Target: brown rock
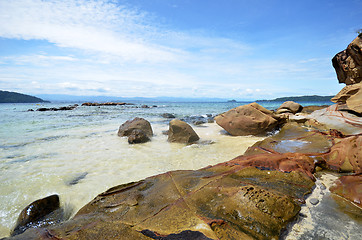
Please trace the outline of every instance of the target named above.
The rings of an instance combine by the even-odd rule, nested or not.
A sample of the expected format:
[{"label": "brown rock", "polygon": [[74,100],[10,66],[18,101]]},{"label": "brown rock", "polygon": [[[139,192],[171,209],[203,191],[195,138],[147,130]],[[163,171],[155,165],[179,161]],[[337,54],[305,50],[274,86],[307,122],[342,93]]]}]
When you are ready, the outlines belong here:
[{"label": "brown rock", "polygon": [[199,140],[199,136],[196,133],[192,128],[192,127],[185,122],[177,119],[173,119],[169,124],[168,139],[169,142],[189,143],[191,143]]},{"label": "brown rock", "polygon": [[336,103],[343,104],[347,104],[348,109],[353,111],[359,114],[362,114],[362,82],[352,85],[348,85],[341,90],[336,96],[331,99],[331,101]]},{"label": "brown rock", "polygon": [[309,129],[302,127],[296,123],[286,123],[283,127],[277,134],[267,138],[254,144],[253,146],[249,147],[245,153],[245,155],[254,155],[267,152],[282,153],[286,153],[290,152],[301,153],[312,155],[319,155],[323,153],[327,153],[332,145],[332,140],[325,134],[323,134],[318,131],[309,131]]},{"label": "brown rock", "polygon": [[343,172],[347,172],[362,173],[362,135],[358,135],[356,136],[352,136],[341,139],[334,145],[331,148],[330,153],[329,153],[323,157],[325,160],[328,167],[333,170]]},{"label": "brown rock", "polygon": [[131,135],[132,131],[136,129],[140,130],[149,138],[153,136],[153,133],[151,125],[148,121],[142,118],[139,118],[137,117],[132,120],[129,120],[127,121],[121,125],[118,132],[118,136],[122,137],[123,136],[127,136]]},{"label": "brown rock", "polygon": [[[74,218],[64,223],[49,227],[26,231],[23,235],[19,235],[19,239],[32,239],[36,238],[51,239],[126,239],[194,239],[278,239],[282,231],[290,222],[294,220],[300,209],[300,205],[305,201],[305,195],[309,193],[315,184],[308,175],[313,169],[313,160],[305,155],[288,153],[289,154],[266,154],[258,156],[239,157],[231,161],[195,171],[174,171],[147,178],[141,181],[122,185],[114,187],[99,195],[77,213]],[[189,238],[185,236],[194,236]],[[196,236],[201,238],[192,238]]]},{"label": "brown rock", "polygon": [[333,67],[335,68],[339,82],[340,83],[344,83],[347,85],[349,85],[361,82],[362,78],[362,37],[358,36],[348,45],[347,49],[335,55],[332,61]]},{"label": "brown rock", "polygon": [[33,202],[23,209],[18,218],[16,225],[13,230],[11,234],[12,236],[17,235],[22,233],[29,228],[44,226],[51,224],[54,224],[56,219],[52,217],[46,219],[47,216],[53,212],[59,209],[60,205],[59,200],[59,195],[52,195],[41,199],[37,200]]},{"label": "brown rock", "polygon": [[128,137],[128,143],[133,144],[140,143],[144,143],[150,141],[150,139],[142,130],[138,129],[134,129]]},{"label": "brown rock", "polygon": [[358,175],[344,176],[340,177],[335,183],[335,185],[330,188],[330,191],[352,202],[362,208],[362,175],[360,174],[356,174]]},{"label": "brown rock", "polygon": [[276,119],[265,113],[261,106],[256,103],[245,105],[237,107],[215,117],[215,122],[219,125],[232,135],[236,136],[265,134],[267,132],[272,130],[276,127],[278,123]]},{"label": "brown rock", "polygon": [[298,103],[291,101],[286,101],[277,109],[276,113],[279,114],[289,112],[294,114],[299,112],[302,111],[303,107]]}]

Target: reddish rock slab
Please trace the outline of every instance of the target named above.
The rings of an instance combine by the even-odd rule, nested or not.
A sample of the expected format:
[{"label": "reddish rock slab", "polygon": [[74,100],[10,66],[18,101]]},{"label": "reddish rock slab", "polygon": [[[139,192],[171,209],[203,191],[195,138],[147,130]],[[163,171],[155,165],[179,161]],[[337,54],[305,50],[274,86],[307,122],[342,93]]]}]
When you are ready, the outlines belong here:
[{"label": "reddish rock slab", "polygon": [[330,152],[322,157],[326,162],[329,169],[336,171],[343,172],[347,172],[362,173],[362,135],[355,135],[357,136],[352,136],[341,139],[339,139],[337,143],[332,146]]},{"label": "reddish rock slab", "polygon": [[266,154],[262,156],[242,156],[228,162],[194,171],[174,171],[147,178],[140,181],[114,187],[99,195],[77,212],[74,218],[64,223],[45,228],[31,229],[13,239],[130,239],[183,239],[182,236],[192,236],[188,239],[278,239],[283,229],[297,216],[306,194],[310,193],[315,184],[309,174],[313,169],[313,159],[301,154],[289,154]]},{"label": "reddish rock slab", "polygon": [[330,148],[333,144],[332,138],[330,135],[322,133],[318,131],[312,131],[305,127],[301,127],[298,123],[288,123],[275,135],[267,138],[254,144],[253,146],[249,147],[245,153],[245,155],[254,155],[262,153],[270,152],[277,153],[286,153],[290,152],[308,154],[306,155],[313,156],[320,155],[324,153],[328,153]]},{"label": "reddish rock slab", "polygon": [[335,183],[335,185],[330,188],[330,191],[352,202],[356,205],[362,208],[362,175],[360,174],[356,174],[358,175],[343,176],[338,179]]}]

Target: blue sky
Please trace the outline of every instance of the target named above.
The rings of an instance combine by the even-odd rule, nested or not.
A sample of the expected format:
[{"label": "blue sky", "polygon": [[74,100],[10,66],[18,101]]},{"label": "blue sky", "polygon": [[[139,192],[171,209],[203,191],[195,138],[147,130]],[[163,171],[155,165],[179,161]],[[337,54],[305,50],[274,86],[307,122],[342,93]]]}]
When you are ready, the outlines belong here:
[{"label": "blue sky", "polygon": [[335,95],[343,86],[338,81],[330,59],[345,47],[357,36],[356,31],[362,27],[362,0],[306,0],[302,1],[264,0],[245,1],[241,0],[111,0],[20,0],[14,1],[0,0],[0,89],[36,95],[41,94],[98,95],[125,97],[155,97],[159,96],[232,98],[240,100],[265,99],[294,95]]}]

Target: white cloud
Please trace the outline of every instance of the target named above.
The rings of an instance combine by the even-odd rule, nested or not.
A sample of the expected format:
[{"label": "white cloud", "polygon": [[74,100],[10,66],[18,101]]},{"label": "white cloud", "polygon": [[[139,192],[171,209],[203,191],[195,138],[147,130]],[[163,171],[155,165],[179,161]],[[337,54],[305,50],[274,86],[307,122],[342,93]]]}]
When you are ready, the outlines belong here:
[{"label": "white cloud", "polygon": [[[120,96],[173,96],[196,97],[201,96],[235,98],[260,98],[284,91],[296,91],[306,84],[315,85],[315,79],[331,79],[332,68],[328,73],[330,61],[322,58],[313,58],[297,61],[293,59],[274,59],[253,44],[248,44],[221,36],[211,36],[205,31],[198,30],[178,31],[159,25],[156,19],[144,12],[120,5],[113,1],[99,0],[0,0],[0,37],[12,39],[33,40],[44,40],[51,43],[51,51],[31,52],[0,57],[0,83],[4,89],[22,89],[28,93],[66,93],[78,95],[102,94]],[[297,82],[306,78],[311,82]]]},{"label": "white cloud", "polygon": [[50,1],[34,0],[18,0],[16,1],[0,1],[0,36],[6,38],[31,39],[46,40],[61,47],[67,47],[93,51],[115,55],[127,60],[142,62],[143,61],[167,61],[176,60],[174,49],[169,48],[148,42],[142,39],[152,34],[153,29],[144,23],[144,14],[128,9],[111,2],[91,0],[69,0],[65,1],[57,0]]}]

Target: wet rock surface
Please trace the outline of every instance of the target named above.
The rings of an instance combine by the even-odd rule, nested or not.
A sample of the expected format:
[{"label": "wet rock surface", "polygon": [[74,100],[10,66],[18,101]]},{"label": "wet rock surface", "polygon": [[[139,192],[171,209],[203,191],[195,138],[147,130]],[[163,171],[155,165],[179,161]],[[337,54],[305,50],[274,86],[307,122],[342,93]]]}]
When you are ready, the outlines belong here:
[{"label": "wet rock surface", "polygon": [[63,214],[62,209],[60,209],[59,195],[52,195],[41,199],[37,200],[33,202],[23,209],[19,216],[16,224],[11,234],[13,236],[20,234],[30,228],[36,228],[43,227],[59,222],[63,219]]},{"label": "wet rock surface", "polygon": [[362,174],[360,173],[361,174],[340,177],[335,183],[335,185],[330,188],[331,192],[332,192],[352,202],[362,208]]}]

